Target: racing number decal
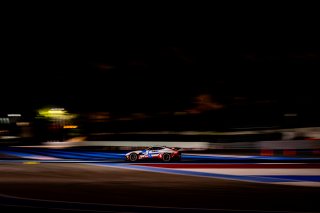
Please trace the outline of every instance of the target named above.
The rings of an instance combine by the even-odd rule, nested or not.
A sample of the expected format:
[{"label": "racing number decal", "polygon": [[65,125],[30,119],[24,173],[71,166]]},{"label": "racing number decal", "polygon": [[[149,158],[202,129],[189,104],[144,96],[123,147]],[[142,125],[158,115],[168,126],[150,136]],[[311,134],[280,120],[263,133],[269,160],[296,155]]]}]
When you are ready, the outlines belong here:
[{"label": "racing number decal", "polygon": [[145,152],[143,152],[144,157],[146,158],[150,158],[157,157],[158,154],[159,156],[159,151],[149,150],[145,150]]}]

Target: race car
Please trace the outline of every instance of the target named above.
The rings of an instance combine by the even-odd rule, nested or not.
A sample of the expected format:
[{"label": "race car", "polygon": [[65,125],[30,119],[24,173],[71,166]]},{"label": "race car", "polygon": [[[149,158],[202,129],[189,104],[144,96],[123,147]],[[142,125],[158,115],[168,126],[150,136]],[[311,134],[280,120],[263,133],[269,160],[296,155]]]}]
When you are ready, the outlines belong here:
[{"label": "race car", "polygon": [[179,148],[171,148],[164,146],[158,146],[156,147],[150,147],[146,149],[142,150],[133,151],[128,153],[125,155],[126,159],[127,160],[133,162],[140,160],[145,160],[150,159],[157,160],[155,159],[161,160],[165,162],[169,162],[175,160],[179,161],[180,159],[181,161],[181,153],[179,150]]}]

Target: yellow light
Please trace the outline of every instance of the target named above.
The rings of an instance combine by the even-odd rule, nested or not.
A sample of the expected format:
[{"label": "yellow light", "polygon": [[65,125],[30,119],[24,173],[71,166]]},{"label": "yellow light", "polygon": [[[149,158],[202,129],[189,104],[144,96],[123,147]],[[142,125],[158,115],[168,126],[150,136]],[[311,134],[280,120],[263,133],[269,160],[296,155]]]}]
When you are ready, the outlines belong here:
[{"label": "yellow light", "polygon": [[40,162],[32,161],[27,161],[25,162],[22,163],[28,165],[33,165],[40,164]]},{"label": "yellow light", "polygon": [[67,129],[74,129],[78,127],[79,126],[73,125],[66,125],[62,128]]},{"label": "yellow light", "polygon": [[53,114],[64,114],[65,113],[64,110],[60,109],[50,109],[48,112],[48,113]]},{"label": "yellow light", "polygon": [[39,115],[40,116],[51,119],[66,120],[70,120],[76,117],[76,115],[75,114],[71,114],[67,112],[64,108],[43,108],[38,111]]}]

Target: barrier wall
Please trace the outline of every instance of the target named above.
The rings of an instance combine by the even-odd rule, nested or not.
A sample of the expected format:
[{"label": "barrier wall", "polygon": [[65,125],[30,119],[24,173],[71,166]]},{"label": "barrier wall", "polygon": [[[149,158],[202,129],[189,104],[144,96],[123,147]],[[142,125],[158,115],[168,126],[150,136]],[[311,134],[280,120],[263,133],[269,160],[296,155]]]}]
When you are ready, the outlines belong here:
[{"label": "barrier wall", "polygon": [[130,149],[142,147],[156,146],[160,146],[177,147],[187,150],[206,150],[210,147],[208,142],[178,142],[156,141],[84,141],[82,142],[47,142],[43,144],[46,145],[53,147],[55,146],[58,147],[94,147],[98,146],[105,147],[115,147],[123,149]]},{"label": "barrier wall", "polygon": [[130,148],[137,147],[160,146],[164,146],[177,147],[185,149],[196,150],[222,150],[224,149],[229,150],[233,149],[258,150],[316,150],[320,149],[320,141],[293,140],[291,141],[269,141],[247,142],[232,142],[227,143],[205,142],[188,142],[178,141],[174,142],[162,141],[93,141],[71,142],[47,142],[43,145],[53,146],[78,147],[90,147],[94,146],[109,147],[126,147]]}]

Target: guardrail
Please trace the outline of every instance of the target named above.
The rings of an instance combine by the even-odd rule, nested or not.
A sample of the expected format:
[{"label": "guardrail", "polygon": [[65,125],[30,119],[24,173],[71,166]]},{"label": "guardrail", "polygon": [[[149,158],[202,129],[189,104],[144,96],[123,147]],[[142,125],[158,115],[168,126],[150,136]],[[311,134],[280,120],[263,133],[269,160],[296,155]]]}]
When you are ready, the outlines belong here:
[{"label": "guardrail", "polygon": [[316,150],[320,149],[320,141],[293,140],[289,141],[268,141],[246,142],[217,143],[213,142],[191,142],[177,141],[173,142],[169,141],[93,141],[71,142],[45,142],[44,145],[55,147],[94,147],[98,146],[103,147],[116,147],[122,149],[139,147],[158,146],[162,146],[179,147],[186,150],[225,150],[237,149],[256,150]]},{"label": "guardrail", "polygon": [[43,144],[52,147],[94,147],[98,146],[103,147],[116,147],[120,149],[129,149],[141,147],[156,146],[161,146],[178,147],[187,150],[205,150],[209,148],[209,143],[207,142],[171,142],[165,141],[84,141],[80,142],[46,142]]}]

